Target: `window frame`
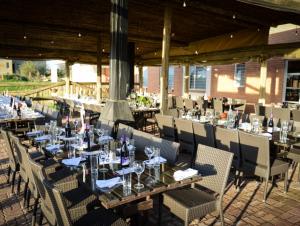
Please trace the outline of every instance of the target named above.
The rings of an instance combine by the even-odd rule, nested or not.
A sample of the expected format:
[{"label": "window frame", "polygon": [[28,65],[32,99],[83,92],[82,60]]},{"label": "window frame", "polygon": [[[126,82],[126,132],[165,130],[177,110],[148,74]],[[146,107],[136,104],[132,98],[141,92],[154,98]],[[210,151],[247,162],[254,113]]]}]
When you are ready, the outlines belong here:
[{"label": "window frame", "polygon": [[[207,68],[206,66],[196,65],[190,65],[189,74],[190,75],[189,82],[189,89],[192,91],[196,91],[194,92],[201,91],[206,91],[207,87]],[[203,68],[205,71],[205,88],[196,88],[196,72],[197,68]],[[195,70],[195,75],[194,73],[193,77],[191,71],[194,66]],[[193,86],[191,86],[192,80],[192,76],[193,78]]]},{"label": "window frame", "polygon": [[[246,64],[244,63],[237,63],[236,65],[235,63],[234,74],[234,82],[235,86],[239,88],[241,87],[245,87],[246,79]],[[239,77],[238,73],[238,70],[239,66],[240,66],[243,65],[243,70],[240,72],[242,73]]]}]

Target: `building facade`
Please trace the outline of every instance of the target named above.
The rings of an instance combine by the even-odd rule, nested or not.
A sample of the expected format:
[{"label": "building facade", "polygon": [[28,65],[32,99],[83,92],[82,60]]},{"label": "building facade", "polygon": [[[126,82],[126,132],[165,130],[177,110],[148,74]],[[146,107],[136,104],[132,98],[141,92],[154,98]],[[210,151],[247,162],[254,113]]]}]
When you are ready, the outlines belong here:
[{"label": "building facade", "polygon": [[13,67],[12,60],[2,59],[0,59],[0,76],[2,77],[3,75],[12,74],[13,74]]}]

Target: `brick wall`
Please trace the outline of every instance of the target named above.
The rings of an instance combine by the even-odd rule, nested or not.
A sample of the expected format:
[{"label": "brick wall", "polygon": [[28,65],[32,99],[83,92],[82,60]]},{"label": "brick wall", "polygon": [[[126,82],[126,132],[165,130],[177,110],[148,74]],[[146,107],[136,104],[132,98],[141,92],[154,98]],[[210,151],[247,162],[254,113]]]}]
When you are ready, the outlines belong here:
[{"label": "brick wall", "polygon": [[[235,87],[234,76],[235,65],[224,65],[212,66],[211,96],[220,97],[226,96],[227,97],[234,98],[245,99],[249,102],[254,103],[258,101],[259,96],[260,74],[260,64],[256,62],[247,62],[245,69],[245,87]],[[273,102],[277,103],[282,101],[282,95],[284,75],[284,60],[278,57],[276,58],[272,58],[267,61],[267,68],[266,103],[270,103]]]}]

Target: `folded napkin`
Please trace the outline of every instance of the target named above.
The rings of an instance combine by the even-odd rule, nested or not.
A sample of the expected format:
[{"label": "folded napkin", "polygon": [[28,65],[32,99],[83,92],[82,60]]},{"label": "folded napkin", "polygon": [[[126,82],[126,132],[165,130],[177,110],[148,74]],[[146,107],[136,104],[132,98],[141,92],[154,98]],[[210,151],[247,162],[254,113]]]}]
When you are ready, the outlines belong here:
[{"label": "folded napkin", "polygon": [[127,145],[128,152],[129,151],[134,151],[135,150],[135,146],[131,145]]},{"label": "folded napkin", "polygon": [[110,136],[103,136],[99,137],[99,142],[110,141],[108,140],[112,140],[114,139]]},{"label": "folded napkin", "polygon": [[168,161],[164,158],[159,156],[160,157],[155,157],[150,160],[146,160],[145,163],[145,164],[150,165],[156,164],[158,161],[161,165],[161,163],[164,163]]},{"label": "folded napkin", "polygon": [[116,172],[118,175],[122,175],[132,173],[134,172],[134,168],[132,167],[127,167],[129,168],[124,168],[120,170],[116,171]]},{"label": "folded napkin", "polygon": [[54,144],[56,145],[52,145],[46,146],[46,150],[50,152],[55,154],[56,152],[60,150],[60,145],[58,144]]},{"label": "folded napkin", "polygon": [[121,184],[122,182],[121,178],[119,177],[115,177],[110,179],[104,180],[96,180],[96,186],[99,188],[111,188],[118,184]]},{"label": "folded napkin", "polygon": [[101,160],[99,156],[99,165],[106,164],[116,164],[120,163],[120,157],[116,157],[115,159],[107,159],[103,161],[102,158]]},{"label": "folded napkin", "polygon": [[176,181],[178,181],[192,177],[198,174],[198,171],[194,169],[190,168],[189,168],[185,170],[179,170],[174,172],[173,176]]},{"label": "folded napkin", "polygon": [[80,162],[82,159],[81,157],[76,157],[78,158],[63,159],[62,162],[64,164],[70,166],[78,166]]},{"label": "folded napkin", "polygon": [[43,131],[39,130],[37,131],[27,132],[26,136],[27,135],[29,137],[38,135],[43,133]]},{"label": "folded napkin", "polygon": [[50,140],[51,136],[49,135],[42,135],[44,136],[36,137],[35,140],[37,142],[41,142],[45,141]]}]

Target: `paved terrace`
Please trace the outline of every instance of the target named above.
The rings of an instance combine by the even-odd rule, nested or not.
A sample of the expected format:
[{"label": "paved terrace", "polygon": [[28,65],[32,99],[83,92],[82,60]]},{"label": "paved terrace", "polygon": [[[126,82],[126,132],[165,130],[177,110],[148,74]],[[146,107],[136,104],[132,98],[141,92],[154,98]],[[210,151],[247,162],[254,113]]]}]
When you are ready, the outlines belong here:
[{"label": "paved terrace", "polygon": [[[266,203],[262,203],[263,191],[263,185],[253,180],[249,180],[244,183],[238,193],[233,185],[229,185],[224,198],[224,212],[226,225],[276,225],[280,226],[291,225],[300,225],[300,185],[296,182],[298,169],[290,169],[289,175],[291,179],[288,194],[283,194],[283,181],[277,182],[277,186],[272,187],[272,191],[269,196]],[[7,175],[8,157],[3,146],[3,142],[0,141],[0,226],[11,225],[30,225],[32,210],[28,211],[22,208],[22,186],[20,195],[10,194],[10,186],[6,183]],[[163,225],[168,226],[184,225],[181,221],[170,213],[166,208],[163,212]],[[200,220],[195,220],[190,225],[220,225],[215,214],[210,214]],[[156,219],[157,213],[150,211],[150,218],[146,225],[152,226],[156,225]]]}]

